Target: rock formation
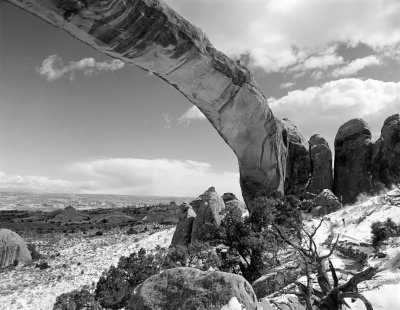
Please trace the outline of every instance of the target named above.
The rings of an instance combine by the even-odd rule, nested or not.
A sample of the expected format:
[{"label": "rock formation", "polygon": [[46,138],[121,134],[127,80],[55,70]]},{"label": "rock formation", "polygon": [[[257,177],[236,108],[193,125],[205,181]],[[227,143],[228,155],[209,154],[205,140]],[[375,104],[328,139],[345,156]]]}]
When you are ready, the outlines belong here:
[{"label": "rock formation", "polygon": [[215,190],[215,188],[211,187],[202,195],[203,199],[199,207],[196,211],[196,216],[193,222],[191,237],[191,242],[198,240],[205,236],[209,231],[210,227],[215,225],[219,226],[221,222],[221,216],[220,212],[225,209],[225,205],[222,199]]},{"label": "rock formation", "polygon": [[222,198],[225,204],[229,201],[233,200],[237,200],[237,197],[232,193],[224,193],[221,198]]},{"label": "rock formation", "polygon": [[196,217],[196,214],[193,209],[188,203],[183,203],[180,208],[179,220],[171,242],[171,246],[175,246],[179,245],[186,246],[190,243],[191,239],[192,228],[193,222]]},{"label": "rock formation", "polygon": [[227,144],[231,147],[238,159],[242,192],[246,202],[259,195],[276,191],[283,191],[286,169],[286,150],[283,124],[274,117],[263,94],[248,69],[215,49],[201,30],[191,24],[160,0],[147,0],[124,1],[116,0],[94,1],[24,0],[5,0],[31,13],[51,24],[63,29],[79,40],[110,56],[138,66],[155,74],[176,88],[204,114]]},{"label": "rock formation", "polygon": [[332,153],[329,146],[327,142],[324,138],[317,134],[311,137],[309,141],[309,147],[311,167],[311,177],[310,182],[307,189],[307,192],[313,195],[317,195],[324,189],[333,190],[333,178],[332,157]]},{"label": "rock formation", "polygon": [[203,272],[197,269],[185,267],[180,267],[166,270],[145,280],[141,285],[136,288],[129,301],[128,309],[133,310],[195,310],[199,309],[218,310],[222,309],[226,306],[234,299],[247,310],[257,310],[257,298],[250,284],[241,276],[234,274],[216,271]]},{"label": "rock formation", "polygon": [[341,126],[335,138],[335,155],[334,178],[334,194],[341,199],[342,203],[352,203],[361,192],[370,192],[372,183],[371,166],[371,158],[372,152],[371,133],[368,125],[361,119],[352,119]]},{"label": "rock formation", "polygon": [[342,207],[342,205],[339,200],[338,197],[333,194],[331,190],[327,189],[324,189],[313,201],[314,208],[312,209],[311,213],[315,216],[322,216],[336,211]]},{"label": "rock formation", "polygon": [[32,261],[31,255],[23,239],[16,233],[8,229],[0,229],[0,267],[5,267],[14,264],[14,262],[22,263],[26,263]]},{"label": "rock formation", "polygon": [[400,117],[398,113],[387,118],[384,122],[381,132],[381,136],[374,144],[372,158],[372,166],[374,182],[382,182],[388,189],[394,184],[400,184]]},{"label": "rock formation", "polygon": [[311,171],[310,163],[309,146],[305,139],[303,134],[297,126],[291,121],[287,119],[283,119],[282,121],[284,128],[284,143],[288,148],[285,183],[285,193],[292,193],[298,195],[302,194],[310,177],[310,169]]}]

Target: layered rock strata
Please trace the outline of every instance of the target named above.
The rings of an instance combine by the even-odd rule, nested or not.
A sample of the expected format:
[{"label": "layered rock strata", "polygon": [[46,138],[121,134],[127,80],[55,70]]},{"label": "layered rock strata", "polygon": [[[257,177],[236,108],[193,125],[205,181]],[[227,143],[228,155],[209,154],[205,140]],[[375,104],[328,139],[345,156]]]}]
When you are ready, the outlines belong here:
[{"label": "layered rock strata", "polygon": [[371,162],[372,150],[371,133],[369,127],[366,122],[361,119],[352,119],[341,126],[335,138],[335,155],[334,178],[334,194],[341,199],[342,203],[351,203],[355,201],[357,196],[363,192],[367,193],[371,191],[372,183]]},{"label": "layered rock strata", "polygon": [[100,1],[88,0],[84,1],[72,0],[65,1],[53,0],[5,0],[23,9],[30,12],[49,23],[66,31],[76,38],[109,56],[117,58],[151,72],[176,88],[204,114],[227,144],[231,147],[238,159],[243,196],[246,202],[259,195],[276,191],[283,191],[286,169],[286,148],[283,137],[284,127],[273,115],[264,96],[248,70],[239,63],[230,59],[212,46],[203,32],[180,16],[163,2],[156,0],[134,0],[130,1],[110,0]]}]

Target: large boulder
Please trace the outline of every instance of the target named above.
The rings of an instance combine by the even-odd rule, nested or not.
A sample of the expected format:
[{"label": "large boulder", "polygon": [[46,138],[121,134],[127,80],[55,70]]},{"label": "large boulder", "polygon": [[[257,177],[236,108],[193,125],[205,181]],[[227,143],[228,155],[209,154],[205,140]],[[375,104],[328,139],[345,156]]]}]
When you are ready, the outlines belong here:
[{"label": "large boulder", "polygon": [[300,129],[292,121],[287,119],[283,119],[282,122],[286,131],[288,152],[287,155],[286,166],[285,189],[285,193],[292,193],[300,196],[304,191],[310,177],[310,171],[311,169],[310,164],[309,145]]},{"label": "large boulder", "polygon": [[215,226],[219,226],[221,222],[221,211],[225,210],[225,205],[222,199],[215,190],[215,188],[211,186],[205,193],[201,195],[203,199],[200,205],[197,210],[195,208],[196,216],[193,222],[191,237],[191,242],[201,239],[209,232],[211,227]]},{"label": "large boulder", "polygon": [[371,133],[369,127],[366,122],[361,119],[352,119],[341,126],[335,138],[335,155],[334,178],[334,194],[341,199],[342,203],[350,203],[355,202],[357,196],[361,193],[366,192],[370,192],[372,186],[371,163],[372,150]]},{"label": "large boulder", "polygon": [[384,122],[381,132],[381,136],[375,143],[373,147],[372,166],[374,181],[380,182],[389,188],[394,184],[400,184],[400,117],[398,113],[387,118]]},{"label": "large boulder", "polygon": [[311,177],[310,182],[307,189],[307,192],[313,195],[317,195],[324,189],[333,190],[333,176],[332,157],[332,153],[329,146],[327,141],[321,135],[315,134],[310,138],[309,143],[309,148],[311,167]]},{"label": "large boulder", "polygon": [[191,236],[193,223],[195,218],[196,218],[196,214],[193,209],[189,204],[185,203],[181,205],[180,209],[179,218],[178,216],[179,221],[178,223],[171,242],[171,246],[175,246],[179,245],[186,246],[191,242]]},{"label": "large boulder", "polygon": [[234,274],[216,271],[203,272],[197,269],[184,267],[166,270],[145,280],[141,285],[137,287],[131,296],[128,307],[131,310],[213,310],[230,309],[226,306],[234,300],[239,303],[247,310],[254,310],[258,309],[256,296],[250,284],[241,276]]},{"label": "large boulder", "polygon": [[322,216],[336,211],[342,207],[342,205],[337,196],[334,195],[331,190],[327,189],[324,189],[313,201],[314,208],[312,210],[312,214],[315,216]]},{"label": "large boulder", "polygon": [[0,267],[5,267],[14,264],[14,262],[22,263],[26,263],[32,261],[31,255],[23,239],[16,233],[8,229],[0,229]]}]

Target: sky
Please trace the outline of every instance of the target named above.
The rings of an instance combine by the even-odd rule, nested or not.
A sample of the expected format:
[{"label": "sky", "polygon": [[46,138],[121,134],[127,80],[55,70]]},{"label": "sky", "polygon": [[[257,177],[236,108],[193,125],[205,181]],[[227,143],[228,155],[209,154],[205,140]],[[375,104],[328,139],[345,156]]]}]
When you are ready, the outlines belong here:
[{"label": "sky", "polygon": [[[148,72],[101,54],[58,29],[0,0],[0,190],[25,190],[34,191],[146,195],[197,196],[213,185],[219,193],[232,192],[240,196],[239,176],[236,157],[200,112],[171,86]],[[360,117],[369,123],[374,139],[379,137],[383,121],[389,116],[400,111],[400,0],[166,0],[169,5],[206,33],[214,46],[234,59],[241,59],[253,73],[275,116],[292,119],[303,132],[307,140],[315,133],[323,134],[333,150],[334,137],[340,125],[353,118]]]}]

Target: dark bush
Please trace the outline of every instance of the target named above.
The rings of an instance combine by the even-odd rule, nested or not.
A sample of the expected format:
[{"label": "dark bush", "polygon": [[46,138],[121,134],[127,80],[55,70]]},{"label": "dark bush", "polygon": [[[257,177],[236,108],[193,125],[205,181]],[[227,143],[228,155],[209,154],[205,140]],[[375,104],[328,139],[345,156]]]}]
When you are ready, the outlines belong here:
[{"label": "dark bush", "polygon": [[36,249],[36,248],[35,244],[31,243],[30,243],[28,244],[27,245],[28,249],[31,255],[32,260],[35,260],[33,261],[43,258],[43,255],[39,253]]},{"label": "dark bush", "polygon": [[381,246],[383,242],[389,238],[389,237],[400,236],[400,226],[393,222],[391,218],[389,218],[384,222],[375,222],[371,225],[372,241],[372,245],[377,248]]},{"label": "dark bush", "polygon": [[139,234],[137,233],[139,233],[138,230],[131,227],[131,229],[130,227],[127,231],[127,235]]},{"label": "dark bush", "polygon": [[86,287],[80,290],[75,290],[71,292],[62,294],[57,297],[56,302],[53,307],[53,310],[100,310],[101,308],[100,304],[95,300],[95,297]]},{"label": "dark bush", "polygon": [[50,265],[45,261],[37,264],[36,265],[35,267],[41,269],[39,270],[44,270],[50,268]]},{"label": "dark bush", "polygon": [[[234,208],[229,208],[225,210],[225,216],[221,223],[220,227],[215,229],[211,234],[210,240],[214,240],[215,244],[221,243],[228,247],[229,259],[224,259],[220,262],[227,265],[228,269],[235,269],[234,262],[238,262],[238,266],[242,275],[251,283],[272,268],[280,264],[278,257],[278,251],[286,247],[285,243],[281,239],[273,228],[272,224],[278,225],[283,228],[287,229],[291,235],[297,235],[300,228],[301,220],[299,208],[300,202],[293,196],[283,196],[275,194],[268,197],[259,197],[252,202],[251,207],[251,212],[248,218],[243,218],[238,210]],[[235,254],[239,256],[240,260],[234,258]]]},{"label": "dark bush", "polygon": [[112,266],[109,270],[102,275],[97,284],[95,294],[102,307],[112,309],[120,309],[126,306],[133,289],[149,277],[160,272],[166,254],[147,254],[143,248],[127,257],[121,257],[117,266],[117,267]]},{"label": "dark bush", "polygon": [[94,234],[97,236],[102,236],[103,235],[103,231],[98,231]]}]

